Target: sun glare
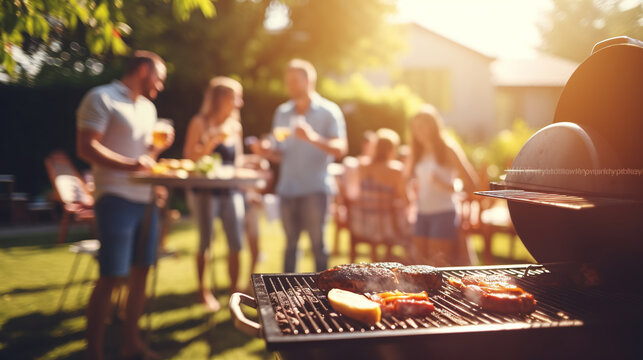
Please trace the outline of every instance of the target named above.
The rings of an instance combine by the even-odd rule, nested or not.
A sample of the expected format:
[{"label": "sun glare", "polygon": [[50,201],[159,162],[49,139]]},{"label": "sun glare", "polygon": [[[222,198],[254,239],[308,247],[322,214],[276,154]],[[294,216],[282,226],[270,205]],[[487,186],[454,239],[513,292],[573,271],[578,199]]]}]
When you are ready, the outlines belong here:
[{"label": "sun glare", "polygon": [[453,0],[449,1],[429,0],[399,0],[397,21],[411,21],[416,22],[428,28],[485,54],[498,57],[512,58],[529,56],[540,43],[540,36],[536,25],[542,21],[544,13],[551,5],[550,0]]}]

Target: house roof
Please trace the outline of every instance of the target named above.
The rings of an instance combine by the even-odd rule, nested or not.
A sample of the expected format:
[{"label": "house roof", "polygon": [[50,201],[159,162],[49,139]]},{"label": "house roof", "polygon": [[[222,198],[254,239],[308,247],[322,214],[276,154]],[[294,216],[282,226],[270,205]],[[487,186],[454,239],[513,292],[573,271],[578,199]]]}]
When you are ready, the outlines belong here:
[{"label": "house roof", "polygon": [[489,61],[495,60],[496,58],[483,53],[465,45],[435,31],[427,27],[416,22],[410,22],[402,24],[406,26],[411,26],[421,30],[422,31],[452,43],[461,48],[473,54],[481,57]]},{"label": "house roof", "polygon": [[542,53],[537,53],[534,57],[526,59],[498,59],[491,64],[492,77],[495,86],[502,87],[564,87],[568,80],[579,64],[565,59]]}]

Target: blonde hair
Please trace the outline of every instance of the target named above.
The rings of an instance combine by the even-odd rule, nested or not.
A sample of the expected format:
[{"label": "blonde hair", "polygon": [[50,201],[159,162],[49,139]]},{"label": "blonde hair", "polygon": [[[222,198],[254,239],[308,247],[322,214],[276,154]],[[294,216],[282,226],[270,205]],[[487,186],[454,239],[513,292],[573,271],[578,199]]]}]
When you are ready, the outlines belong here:
[{"label": "blonde hair", "polygon": [[373,157],[373,162],[382,162],[387,161],[391,159],[400,143],[400,138],[398,134],[393,130],[386,128],[382,128],[376,131],[376,138],[375,151]]},{"label": "blonde hair", "polygon": [[317,74],[316,70],[312,64],[308,61],[301,59],[296,58],[289,61],[287,65],[287,70],[296,70],[302,72],[306,77],[311,87],[315,86],[317,79]]},{"label": "blonde hair", "polygon": [[[243,87],[237,80],[224,76],[218,76],[211,79],[204,95],[202,106],[200,111],[202,115],[207,116],[214,114],[219,110],[221,100],[225,95],[234,94],[241,94],[243,91]],[[230,117],[236,120],[240,119],[239,110],[234,110]]]}]

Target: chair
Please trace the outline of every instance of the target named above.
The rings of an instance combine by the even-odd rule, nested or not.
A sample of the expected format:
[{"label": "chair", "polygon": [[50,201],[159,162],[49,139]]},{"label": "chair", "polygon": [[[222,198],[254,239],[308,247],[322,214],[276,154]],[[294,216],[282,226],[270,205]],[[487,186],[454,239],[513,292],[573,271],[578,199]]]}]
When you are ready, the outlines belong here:
[{"label": "chair", "polygon": [[[460,227],[459,231],[460,237],[459,246],[466,248],[468,239],[470,235],[478,234],[482,236],[484,242],[484,246],[482,259],[485,264],[491,264],[495,262],[492,250],[492,245],[493,235],[497,233],[505,233],[510,235],[512,239],[510,246],[510,257],[513,257],[515,252],[515,239],[517,235],[512,223],[506,203],[491,198],[483,197],[470,193],[458,194],[459,200],[458,202],[460,218]],[[486,173],[486,166],[482,166],[479,172],[479,176],[481,184],[488,185],[488,177]],[[465,251],[458,251],[462,255]]]},{"label": "chair", "polygon": [[337,191],[330,205],[329,211],[333,219],[335,229],[332,254],[337,256],[339,253],[339,243],[341,230],[349,230],[348,222],[346,184],[346,171],[351,171],[344,164],[332,163],[328,165],[328,172],[335,180]]},{"label": "chair", "polygon": [[402,205],[395,197],[395,190],[391,187],[378,184],[367,178],[360,181],[360,192],[356,199],[347,203],[349,229],[351,236],[350,261],[355,263],[356,255],[356,246],[360,243],[365,243],[371,245],[371,261],[376,261],[377,247],[385,244],[387,252],[386,260],[391,260],[391,248],[395,245],[401,245],[405,247],[410,243],[411,233],[409,224]]},{"label": "chair", "polygon": [[[81,255],[89,255],[93,258],[97,257],[100,246],[100,242],[95,239],[91,239],[87,240],[83,240],[72,244],[69,247],[69,251],[76,254],[73,261],[67,281],[63,287],[58,304],[58,311],[61,311],[68,293],[68,289],[73,281],[78,269],[79,264],[81,259]],[[86,267],[84,279],[88,278],[92,263],[90,260]],[[78,293],[78,299],[82,298],[82,288]]]},{"label": "chair", "polygon": [[60,201],[62,208],[62,215],[59,233],[57,239],[57,243],[60,244],[64,242],[67,236],[69,225],[73,222],[90,224],[92,231],[96,232],[94,226],[94,209],[93,211],[94,200],[83,179],[64,152],[58,150],[51,153],[45,160],[45,166],[55,192],[56,201]]}]

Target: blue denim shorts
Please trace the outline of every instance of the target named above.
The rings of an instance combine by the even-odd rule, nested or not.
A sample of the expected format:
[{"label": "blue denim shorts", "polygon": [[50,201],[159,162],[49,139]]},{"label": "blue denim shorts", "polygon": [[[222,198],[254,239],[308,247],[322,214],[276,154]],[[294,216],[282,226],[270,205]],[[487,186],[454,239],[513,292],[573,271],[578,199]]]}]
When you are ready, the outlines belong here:
[{"label": "blue denim shorts", "polygon": [[455,211],[448,211],[434,214],[425,214],[419,213],[414,227],[414,236],[455,241],[458,237],[459,219]]},{"label": "blue denim shorts", "polygon": [[95,214],[98,231],[98,238],[101,244],[98,257],[101,276],[128,276],[131,265],[149,266],[155,264],[158,238],[158,209],[154,206],[145,246],[139,255],[139,236],[147,204],[136,203],[114,195],[104,195],[98,199],[95,205]]},{"label": "blue denim shorts", "polygon": [[226,237],[230,251],[237,252],[241,250],[243,234],[243,225],[245,213],[243,195],[238,191],[234,190],[227,193],[215,194],[205,191],[188,191],[188,202],[190,206],[191,212],[199,228],[199,252],[204,252],[209,249],[213,236],[214,238],[213,222],[216,218],[220,218]]}]

